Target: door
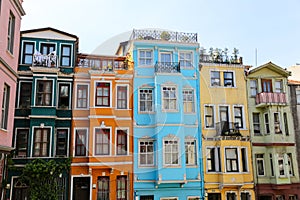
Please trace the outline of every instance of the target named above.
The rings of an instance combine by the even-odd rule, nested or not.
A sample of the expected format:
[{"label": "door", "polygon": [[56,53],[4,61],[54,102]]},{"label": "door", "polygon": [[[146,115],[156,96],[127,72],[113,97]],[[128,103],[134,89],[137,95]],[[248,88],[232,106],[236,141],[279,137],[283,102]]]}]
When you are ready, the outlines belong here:
[{"label": "door", "polygon": [[73,200],[89,200],[90,198],[90,177],[74,177],[73,182]]},{"label": "door", "polygon": [[42,44],[41,45],[41,54],[46,55],[50,54],[50,53],[55,51],[55,44],[50,44],[44,43]]},{"label": "door", "polygon": [[224,134],[224,133],[229,131],[229,111],[228,106],[220,106],[219,109],[219,114],[221,126],[222,134]]}]

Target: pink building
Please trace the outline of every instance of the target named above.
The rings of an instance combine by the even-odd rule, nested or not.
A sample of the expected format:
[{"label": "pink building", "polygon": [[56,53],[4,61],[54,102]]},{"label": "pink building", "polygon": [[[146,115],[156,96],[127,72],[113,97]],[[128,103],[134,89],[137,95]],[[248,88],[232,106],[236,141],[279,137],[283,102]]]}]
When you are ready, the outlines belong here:
[{"label": "pink building", "polygon": [[[12,149],[13,124],[14,120],[15,95],[16,95],[17,71],[19,51],[20,29],[21,17],[25,15],[22,5],[23,0],[15,0],[11,1],[7,0],[0,0],[0,69],[0,138],[0,181],[2,184],[5,174],[5,170],[6,156]],[[3,187],[0,191],[1,195],[0,197],[2,200]],[[0,183],[0,187],[3,185]]]}]

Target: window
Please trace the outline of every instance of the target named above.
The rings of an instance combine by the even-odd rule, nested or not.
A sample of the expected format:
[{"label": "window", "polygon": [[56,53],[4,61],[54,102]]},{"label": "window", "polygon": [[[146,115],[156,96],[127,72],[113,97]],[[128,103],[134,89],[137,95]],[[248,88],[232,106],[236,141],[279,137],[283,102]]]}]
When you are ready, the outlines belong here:
[{"label": "window", "polygon": [[110,105],[110,83],[105,83],[97,82],[96,85],[96,106],[100,106],[109,107]]},{"label": "window", "polygon": [[127,98],[128,100],[127,93],[127,86],[117,86],[117,109],[127,109]]},{"label": "window", "polygon": [[250,80],[250,93],[251,97],[256,97],[257,93],[257,80]]},{"label": "window", "polygon": [[285,174],[285,170],[284,167],[285,169],[284,160],[284,155],[282,154],[278,154],[278,166],[279,174],[280,176],[284,176]]},{"label": "window", "polygon": [[226,166],[226,171],[229,172],[237,172],[239,171],[238,164],[238,159],[237,148],[225,148],[225,152]]},{"label": "window", "polygon": [[248,192],[242,192],[241,195],[241,200],[251,200],[250,195],[250,193]]},{"label": "window", "polygon": [[55,179],[57,186],[58,190],[57,197],[58,195],[58,200],[64,200],[68,199],[66,197],[66,179],[68,178],[63,177],[61,178],[56,178],[56,181]]},{"label": "window", "polygon": [[269,116],[266,112],[264,115],[265,123],[265,128],[266,134],[270,134],[270,127],[269,120]]},{"label": "window", "polygon": [[153,166],[154,164],[154,147],[153,140],[142,140],[144,141],[139,141],[139,165],[142,166]]},{"label": "window", "polygon": [[39,106],[51,106],[52,104],[52,81],[37,80],[36,93],[36,105]]},{"label": "window", "polygon": [[270,79],[263,79],[261,80],[262,84],[262,92],[264,92],[268,93],[272,92],[272,80]]},{"label": "window", "polygon": [[220,84],[220,72],[218,71],[211,71],[211,86],[220,86],[221,82]]},{"label": "window", "polygon": [[223,73],[224,77],[224,86],[227,87],[234,87],[234,85],[233,72],[225,72]]},{"label": "window", "polygon": [[271,153],[269,154],[270,160],[271,172],[271,176],[274,176],[274,169],[273,164],[274,166],[273,162],[273,158]]},{"label": "window", "polygon": [[232,192],[227,192],[226,195],[226,200],[236,200],[236,193]]},{"label": "window", "polygon": [[287,113],[283,113],[284,123],[285,129],[285,133],[288,137],[289,133],[288,122]]},{"label": "window", "polygon": [[257,173],[258,176],[263,176],[265,175],[264,164],[264,154],[256,154],[255,157],[256,161]]},{"label": "window", "polygon": [[288,162],[288,166],[289,174],[290,176],[294,176],[293,164],[292,155],[293,154],[289,153],[287,155]]},{"label": "window", "polygon": [[67,144],[68,138],[68,129],[57,129],[56,138],[56,156],[67,156],[67,148],[68,142]]},{"label": "window", "polygon": [[254,135],[257,136],[261,135],[260,126],[260,122],[259,113],[252,113],[253,121],[253,125]]},{"label": "window", "polygon": [[151,50],[139,50],[139,65],[142,66],[148,66],[152,65],[152,61],[153,57],[152,52]]},{"label": "window", "polygon": [[289,195],[289,200],[297,200],[297,198],[298,200],[297,195]]},{"label": "window", "polygon": [[34,131],[34,146],[33,157],[45,157],[49,156],[50,140],[50,129],[48,128],[35,128]]},{"label": "window", "polygon": [[164,64],[167,64],[172,62],[172,54],[169,52],[161,52],[160,55],[160,62]]},{"label": "window", "polygon": [[10,87],[6,84],[5,83],[3,89],[2,104],[1,121],[1,126],[0,128],[5,129],[7,129],[8,121],[9,110],[10,94]]},{"label": "window", "polygon": [[235,128],[244,128],[243,123],[243,114],[242,110],[243,108],[239,106],[234,106],[234,118],[235,126],[238,126]]},{"label": "window", "polygon": [[29,129],[17,129],[16,142],[16,156],[19,157],[27,157],[27,151],[28,139]]},{"label": "window", "polygon": [[98,177],[97,184],[98,188],[97,186],[97,200],[109,200],[110,198],[109,194],[110,192],[110,188],[109,190],[110,184],[109,185],[110,180],[109,177],[104,177],[104,176],[102,177]]},{"label": "window", "polygon": [[45,43],[41,44],[41,52],[43,55],[47,55],[51,53],[55,52],[55,44],[54,44]]},{"label": "window", "polygon": [[69,108],[70,102],[69,97],[70,85],[68,84],[59,84],[59,89],[58,106],[60,108]]},{"label": "window", "polygon": [[128,152],[127,147],[128,149],[127,140],[128,133],[127,135],[127,130],[117,130],[117,155],[127,155],[127,150]]},{"label": "window", "polygon": [[195,112],[194,97],[194,91],[192,90],[184,89],[183,92],[183,102],[184,112],[186,113],[190,113]]},{"label": "window", "polygon": [[185,67],[192,67],[192,52],[180,52],[179,55],[180,61],[179,59],[180,65],[180,66]]},{"label": "window", "polygon": [[110,153],[110,129],[101,129],[97,128],[96,130],[95,128],[95,154],[98,155],[109,155]]},{"label": "window", "polygon": [[61,66],[71,66],[71,52],[72,46],[70,45],[61,45]]},{"label": "window", "polygon": [[152,112],[153,110],[153,90],[151,89],[140,89],[139,92],[139,111],[142,112]]},{"label": "window", "polygon": [[205,128],[214,128],[215,123],[214,120],[214,106],[206,105],[205,106]]},{"label": "window", "polygon": [[87,108],[88,98],[88,85],[78,85],[77,88],[77,105],[76,103],[77,108]]},{"label": "window", "polygon": [[147,195],[145,196],[140,196],[140,200],[154,200],[154,195]]},{"label": "window", "polygon": [[192,139],[185,139],[185,149],[186,165],[194,165],[198,164],[196,162],[197,157],[196,154],[197,156],[196,152],[197,154],[196,147],[196,140]]},{"label": "window", "polygon": [[13,53],[14,42],[15,30],[15,17],[11,11],[10,13],[8,25],[8,28],[7,49],[12,55]]},{"label": "window", "polygon": [[30,108],[31,102],[31,97],[32,83],[28,82],[20,82],[19,100],[19,108]]},{"label": "window", "polygon": [[280,118],[279,114],[281,113],[276,113],[278,112],[274,113],[274,123],[275,133],[279,134],[282,133],[281,128],[280,122]]},{"label": "window", "polygon": [[116,190],[117,196],[117,200],[127,200],[127,177],[125,176],[117,176],[117,192]]},{"label": "window", "polygon": [[169,138],[164,140],[164,145],[163,149],[164,153],[164,164],[167,165],[179,165],[179,145],[178,140],[173,138]]},{"label": "window", "polygon": [[221,170],[220,152],[220,148],[218,147],[210,147],[212,148],[207,148],[206,158],[207,160],[207,171],[210,172],[220,172]]},{"label": "window", "polygon": [[241,148],[241,154],[242,168],[242,172],[248,172],[248,161],[247,152],[246,148]]},{"label": "window", "polygon": [[163,108],[165,110],[176,110],[177,108],[177,102],[176,87],[166,86],[164,87],[163,88],[163,98],[162,96]]},{"label": "window", "polygon": [[276,195],[276,200],[285,200],[285,196],[283,195]]},{"label": "window", "polygon": [[87,139],[87,130],[85,129],[77,129],[76,132],[75,150],[75,156],[86,156]]},{"label": "window", "polygon": [[24,42],[23,45],[22,63],[23,64],[32,64],[33,60],[34,48],[34,43],[32,42]]},{"label": "window", "polygon": [[278,93],[283,93],[283,85],[282,80],[276,80],[275,83],[275,92]]},{"label": "window", "polygon": [[296,96],[297,104],[300,104],[300,89],[298,89],[300,88],[296,89],[295,93],[296,91]]},{"label": "window", "polygon": [[25,183],[21,182],[20,178],[13,178],[13,183],[12,196],[12,200],[25,200],[29,199],[29,188]]},{"label": "window", "polygon": [[221,193],[208,193],[208,200],[221,200]]}]

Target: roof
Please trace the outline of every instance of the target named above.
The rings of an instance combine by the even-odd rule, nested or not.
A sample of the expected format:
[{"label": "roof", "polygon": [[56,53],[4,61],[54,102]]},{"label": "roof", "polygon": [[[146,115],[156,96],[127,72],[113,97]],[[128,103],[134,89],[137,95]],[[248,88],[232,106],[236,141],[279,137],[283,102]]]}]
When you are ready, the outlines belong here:
[{"label": "roof", "polygon": [[44,27],[46,28],[41,28],[26,30],[20,32],[21,34],[21,36],[25,34],[32,33],[42,32],[47,31],[51,31],[61,34],[74,38],[77,40],[78,40],[78,37],[77,36],[63,31],[50,27]]},{"label": "roof", "polygon": [[279,66],[275,64],[270,61],[270,62],[267,63],[257,67],[250,69],[249,74],[249,75],[261,70],[265,68],[267,68],[273,71],[275,71],[275,72],[287,77],[291,75],[291,72],[286,70]]}]

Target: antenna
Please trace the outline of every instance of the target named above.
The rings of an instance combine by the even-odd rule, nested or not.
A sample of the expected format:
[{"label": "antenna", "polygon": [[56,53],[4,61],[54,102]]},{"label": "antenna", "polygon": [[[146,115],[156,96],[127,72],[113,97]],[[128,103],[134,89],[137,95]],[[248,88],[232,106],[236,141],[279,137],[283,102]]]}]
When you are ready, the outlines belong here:
[{"label": "antenna", "polygon": [[257,48],[255,48],[255,65],[257,68]]}]

